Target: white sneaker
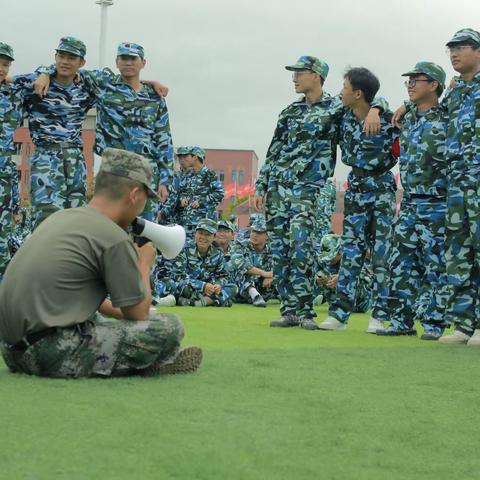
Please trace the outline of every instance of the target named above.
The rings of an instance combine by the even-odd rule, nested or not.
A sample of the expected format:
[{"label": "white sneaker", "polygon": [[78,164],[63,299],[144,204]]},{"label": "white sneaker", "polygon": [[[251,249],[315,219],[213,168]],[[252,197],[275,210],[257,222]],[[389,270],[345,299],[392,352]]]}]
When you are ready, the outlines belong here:
[{"label": "white sneaker", "polygon": [[473,334],[467,342],[467,345],[470,346],[480,346],[480,329],[476,329]]},{"label": "white sneaker", "polygon": [[175,306],[176,304],[176,300],[174,295],[170,294],[166,296],[158,299],[157,304],[157,306],[164,306],[168,307]]},{"label": "white sneaker", "polygon": [[370,317],[367,330],[366,329],[366,333],[376,334],[377,330],[381,331],[385,330],[384,322],[373,317]]},{"label": "white sneaker", "polygon": [[438,342],[444,344],[465,344],[469,341],[471,337],[464,333],[458,330],[454,330],[450,335],[444,336],[439,339]]},{"label": "white sneaker", "polygon": [[347,325],[339,321],[335,318],[330,316],[328,316],[325,321],[324,321],[318,325],[319,329],[326,330],[345,330],[347,326]]}]

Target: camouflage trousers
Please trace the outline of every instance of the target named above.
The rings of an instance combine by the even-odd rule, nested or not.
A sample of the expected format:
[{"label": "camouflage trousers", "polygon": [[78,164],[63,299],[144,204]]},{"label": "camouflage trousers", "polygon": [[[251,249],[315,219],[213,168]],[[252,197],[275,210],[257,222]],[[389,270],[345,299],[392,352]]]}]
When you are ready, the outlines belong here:
[{"label": "camouflage trousers", "polygon": [[269,188],[266,204],[267,224],[273,262],[273,272],[274,284],[281,299],[280,312],[282,316],[293,315],[302,318],[315,318],[316,314],[313,308],[313,243],[313,233],[315,217],[315,207],[318,191],[315,187],[297,186],[289,188],[277,184],[275,188]]},{"label": "camouflage trousers", "polygon": [[15,164],[10,156],[0,156],[0,283],[2,279],[7,266],[11,258],[9,246],[9,238],[13,230],[13,213],[18,207],[18,172]]},{"label": "camouflage trousers", "polygon": [[469,333],[480,327],[479,323],[480,319],[480,200],[479,171],[470,176],[454,174],[450,175],[450,183],[448,190],[446,225],[446,250],[447,276],[451,294],[447,309],[447,318],[459,328]]},{"label": "camouflage trousers", "polygon": [[[423,324],[432,324],[443,328],[447,326],[445,320],[445,308],[448,297],[448,290],[445,271],[445,227],[446,199],[422,199],[402,203],[398,218],[394,227],[394,231],[391,254],[389,262],[389,314],[392,325],[398,324],[412,327],[416,318],[420,319]],[[418,318],[418,312],[415,306],[421,292],[428,303],[422,310],[422,319]],[[428,293],[424,289],[424,285],[428,285]]]},{"label": "camouflage trousers", "polygon": [[55,212],[62,209],[79,207],[86,203],[86,168],[82,149],[77,147],[71,148],[55,148],[49,149],[37,147],[30,160],[30,199],[32,210],[32,224],[34,228],[50,215]]},{"label": "camouflage trousers", "polygon": [[61,328],[56,332],[43,338],[23,352],[17,352],[0,343],[0,348],[6,364],[12,372],[55,378],[106,377],[115,377],[135,374],[155,363],[172,363],[177,355],[184,333],[181,321],[175,315],[156,313],[148,321],[109,320],[97,315],[97,319],[67,328]]},{"label": "camouflage trousers", "polygon": [[388,277],[387,272],[387,259],[390,249],[392,223],[395,204],[395,191],[383,190],[364,192],[357,192],[346,190],[344,202],[344,210],[345,214],[343,228],[342,256],[335,298],[329,309],[329,315],[346,324],[354,308],[354,302],[357,297],[358,281],[368,250],[370,251],[373,276],[372,297],[371,301],[372,311],[372,316],[380,320],[387,320]]},{"label": "camouflage trousers", "polygon": [[[238,290],[237,286],[232,283],[222,284],[222,290],[220,294],[211,296],[215,306],[226,307],[231,307],[235,296]],[[181,297],[194,301],[201,300],[205,294],[189,286],[185,286],[183,287],[178,287],[175,295],[177,299]],[[219,283],[214,281],[213,281],[210,283]]]}]

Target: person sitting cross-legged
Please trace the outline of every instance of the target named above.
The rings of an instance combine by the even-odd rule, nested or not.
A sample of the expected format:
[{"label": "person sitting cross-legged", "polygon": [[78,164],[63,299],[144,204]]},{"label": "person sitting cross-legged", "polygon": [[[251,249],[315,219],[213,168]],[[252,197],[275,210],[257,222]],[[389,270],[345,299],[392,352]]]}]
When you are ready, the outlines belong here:
[{"label": "person sitting cross-legged", "polygon": [[193,241],[188,243],[180,254],[172,263],[171,277],[176,289],[177,305],[184,306],[216,306],[231,307],[233,299],[237,291],[237,287],[230,281],[222,251],[213,245],[218,223],[211,219],[202,219],[197,224]]},{"label": "person sitting cross-legged", "polygon": [[[202,352],[197,346],[178,351],[184,332],[180,319],[174,315],[151,313],[150,271],[155,259],[155,249],[150,242],[141,247],[136,247],[127,232],[128,227],[144,208],[148,198],[157,197],[151,185],[152,175],[148,160],[137,154],[117,149],[104,149],[100,170],[96,178],[94,196],[87,206],[57,211],[42,222],[20,248],[9,265],[0,289],[0,349],[6,364],[12,372],[57,378],[104,377],[166,373],[184,373],[195,370],[201,362]],[[100,314],[113,318],[107,319]]]}]

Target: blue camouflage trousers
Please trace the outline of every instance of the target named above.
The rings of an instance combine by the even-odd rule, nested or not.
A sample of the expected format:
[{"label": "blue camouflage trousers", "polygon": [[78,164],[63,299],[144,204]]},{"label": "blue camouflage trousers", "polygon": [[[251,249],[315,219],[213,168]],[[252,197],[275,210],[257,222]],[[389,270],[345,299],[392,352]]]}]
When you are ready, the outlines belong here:
[{"label": "blue camouflage trousers", "polygon": [[0,282],[11,258],[8,241],[8,239],[13,230],[13,213],[19,208],[18,183],[18,172],[15,164],[10,155],[5,156],[0,156]]},{"label": "blue camouflage trousers", "polygon": [[480,315],[480,189],[479,184],[480,170],[469,174],[464,174],[453,172],[449,177],[446,224],[446,250],[447,276],[451,294],[447,309],[447,318],[466,333],[471,333],[479,327]]},{"label": "blue camouflage trousers", "polygon": [[282,316],[291,315],[301,318],[315,318],[316,314],[313,308],[313,237],[315,214],[316,198],[319,192],[315,187],[302,186],[286,187],[282,185],[276,185],[276,188],[269,187],[266,203],[267,225],[271,247],[271,251],[273,262],[273,281],[281,300],[280,311]]},{"label": "blue camouflage trousers", "polygon": [[354,302],[357,297],[358,281],[368,250],[371,256],[371,266],[373,274],[372,296],[371,300],[372,316],[379,320],[387,320],[387,300],[388,294],[387,257],[390,250],[392,223],[395,204],[395,194],[393,190],[378,189],[373,191],[363,192],[347,190],[344,197],[343,250],[335,298],[329,309],[329,315],[344,323],[348,321],[350,315],[354,310]]},{"label": "blue camouflage trousers", "polygon": [[[412,327],[415,319],[419,319],[427,330],[430,324],[444,329],[447,325],[445,319],[445,309],[448,298],[448,287],[446,279],[445,258],[445,227],[446,199],[441,197],[437,198],[430,197],[426,198],[411,199],[407,202],[403,201],[394,229],[393,242],[389,265],[389,314],[393,326],[402,327],[406,326]],[[421,293],[426,303],[422,309],[421,319],[416,305]]]},{"label": "blue camouflage trousers", "polygon": [[32,224],[35,229],[43,220],[56,211],[63,209],[79,207],[86,203],[86,168],[82,149],[77,147],[69,148],[55,148],[49,149],[37,147],[30,160],[30,199],[32,210]]},{"label": "blue camouflage trousers", "polygon": [[140,372],[153,364],[168,364],[173,362],[178,352],[184,333],[182,322],[175,315],[155,313],[147,321],[113,320],[107,319],[97,314],[96,320],[65,328],[60,328],[54,333],[45,337],[22,352],[15,351],[0,342],[0,349],[6,364],[12,372],[57,378],[104,377],[114,377],[134,374]]}]

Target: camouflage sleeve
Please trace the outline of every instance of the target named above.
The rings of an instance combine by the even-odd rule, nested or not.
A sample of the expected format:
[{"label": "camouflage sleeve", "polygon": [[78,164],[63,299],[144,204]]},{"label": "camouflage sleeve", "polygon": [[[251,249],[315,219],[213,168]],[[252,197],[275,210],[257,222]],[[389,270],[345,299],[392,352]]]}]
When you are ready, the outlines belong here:
[{"label": "camouflage sleeve", "polygon": [[210,171],[211,174],[210,179],[210,187],[208,192],[205,198],[205,201],[209,206],[218,205],[223,201],[224,197],[224,187],[222,182],[221,182],[213,171]]},{"label": "camouflage sleeve", "polygon": [[246,273],[253,265],[247,251],[241,243],[236,243],[233,248],[232,251],[230,263],[230,270],[239,272],[241,275],[245,275]]},{"label": "camouflage sleeve", "polygon": [[260,170],[255,186],[255,196],[263,196],[266,194],[268,185],[271,166],[274,163],[284,144],[286,139],[287,131],[286,119],[287,117],[286,113],[287,109],[285,109],[280,113],[275,131],[267,152],[265,161]]},{"label": "camouflage sleeve", "polygon": [[104,89],[104,85],[112,80],[115,76],[114,72],[108,68],[92,70],[79,69],[80,76],[84,82],[87,89],[93,96],[98,96],[100,92]]},{"label": "camouflage sleeve", "polygon": [[34,83],[37,77],[41,74],[37,71],[33,72],[33,73],[17,75],[13,77],[13,86],[15,90],[16,94],[17,94],[24,98],[28,95],[33,95],[34,91]]},{"label": "camouflage sleeve", "polygon": [[222,252],[218,252],[216,260],[215,271],[214,278],[215,276],[215,282],[219,283],[222,285],[229,282],[229,274],[227,270],[227,265]]},{"label": "camouflage sleeve", "polygon": [[158,157],[153,159],[156,163],[158,167],[159,177],[159,185],[167,186],[171,183],[173,176],[174,157],[173,144],[170,129],[168,109],[164,98],[158,97],[155,93],[155,97],[160,104],[160,108],[154,128],[153,143]]},{"label": "camouflage sleeve", "polygon": [[371,108],[376,108],[384,112],[385,111],[389,110],[389,105],[387,101],[384,97],[375,97],[372,102],[371,104]]}]

